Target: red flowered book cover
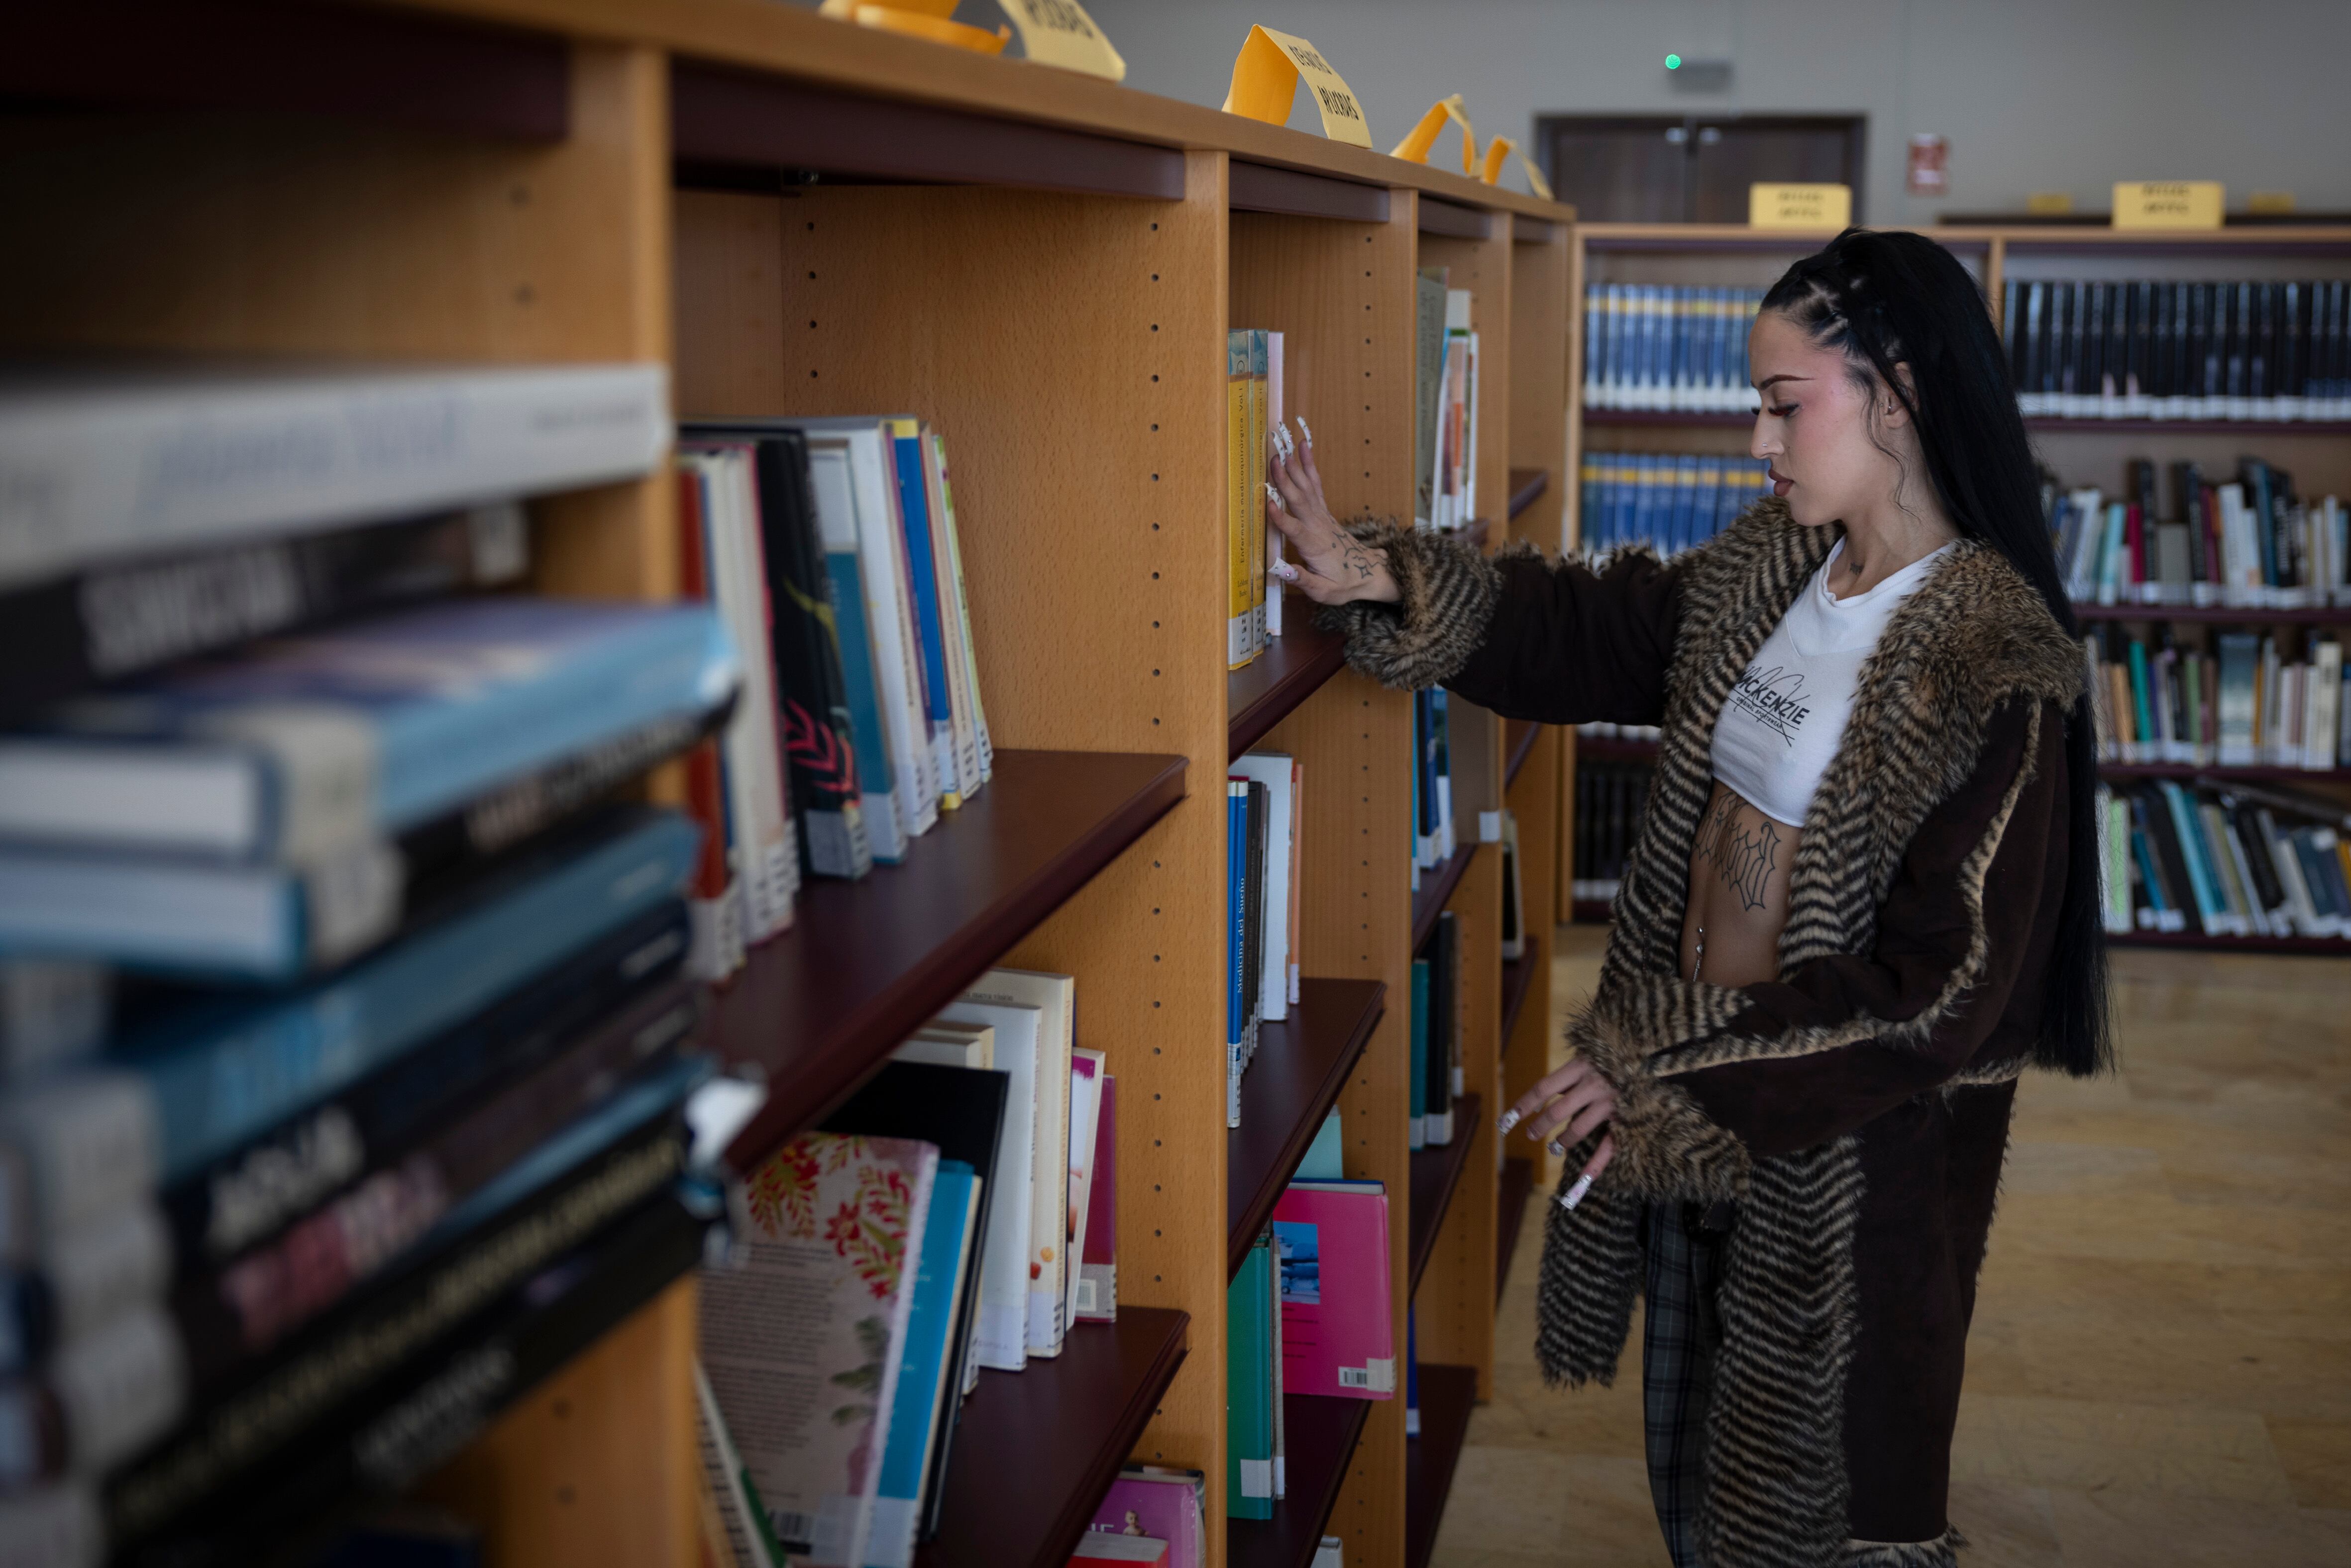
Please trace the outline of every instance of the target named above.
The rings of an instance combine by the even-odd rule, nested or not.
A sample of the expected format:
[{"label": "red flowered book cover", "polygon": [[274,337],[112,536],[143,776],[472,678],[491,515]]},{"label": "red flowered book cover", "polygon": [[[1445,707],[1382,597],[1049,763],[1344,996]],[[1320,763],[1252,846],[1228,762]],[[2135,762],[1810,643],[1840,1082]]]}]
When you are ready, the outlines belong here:
[{"label": "red flowered book cover", "polygon": [[922,1228],[939,1155],[932,1145],[903,1139],[809,1133],[794,1139],[730,1192],[738,1243],[735,1260],[702,1270],[700,1312],[701,1358],[726,1425],[789,1562],[817,1568],[862,1568],[910,1310]]}]

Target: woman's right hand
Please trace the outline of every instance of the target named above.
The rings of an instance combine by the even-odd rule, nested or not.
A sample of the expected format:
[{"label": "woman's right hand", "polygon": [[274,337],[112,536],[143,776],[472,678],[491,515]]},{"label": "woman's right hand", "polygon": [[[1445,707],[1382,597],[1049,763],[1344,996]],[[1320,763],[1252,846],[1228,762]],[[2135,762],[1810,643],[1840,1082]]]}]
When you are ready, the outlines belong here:
[{"label": "woman's right hand", "polygon": [[1366,600],[1380,602],[1399,602],[1401,594],[1383,551],[1362,544],[1338,524],[1327,507],[1313,455],[1311,433],[1301,416],[1298,423],[1304,440],[1293,440],[1284,424],[1276,425],[1269,461],[1268,517],[1301,556],[1300,567],[1278,560],[1272,565],[1273,573],[1319,604],[1336,604]]}]

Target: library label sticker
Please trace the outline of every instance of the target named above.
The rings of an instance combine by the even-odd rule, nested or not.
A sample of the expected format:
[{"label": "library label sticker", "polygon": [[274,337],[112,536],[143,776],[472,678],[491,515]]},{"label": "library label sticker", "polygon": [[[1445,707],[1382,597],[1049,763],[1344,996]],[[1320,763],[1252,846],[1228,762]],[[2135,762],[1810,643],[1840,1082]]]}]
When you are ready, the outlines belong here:
[{"label": "library label sticker", "polygon": [[2119,229],[2217,229],[2222,226],[2224,187],[2220,182],[2117,182],[2113,188],[2113,226]]},{"label": "library label sticker", "polygon": [[1302,77],[1315,99],[1326,137],[1368,149],[1373,146],[1362,106],[1349,87],[1309,40],[1254,25],[1237,58],[1224,110],[1275,125],[1286,124],[1298,82]]},{"label": "library label sticker", "polygon": [[1123,59],[1077,0],[999,0],[999,5],[1021,37],[1027,57],[1032,61],[1122,82],[1127,70]]},{"label": "library label sticker", "polygon": [[1456,92],[1440,99],[1430,108],[1407,136],[1392,150],[1391,156],[1426,165],[1437,138],[1448,121],[1459,126],[1462,133],[1462,172],[1466,175],[1474,172],[1476,132],[1467,114],[1463,96]]},{"label": "library label sticker", "polygon": [[1750,184],[1750,226],[1765,229],[1839,230],[1850,225],[1853,194],[1848,185],[1818,183],[1787,184],[1760,183]]}]

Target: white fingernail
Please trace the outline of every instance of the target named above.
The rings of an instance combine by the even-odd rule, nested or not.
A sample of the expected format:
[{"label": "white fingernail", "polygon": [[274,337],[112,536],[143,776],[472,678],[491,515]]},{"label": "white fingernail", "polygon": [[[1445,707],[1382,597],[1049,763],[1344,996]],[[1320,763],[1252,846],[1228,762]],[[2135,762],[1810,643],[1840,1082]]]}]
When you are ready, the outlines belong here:
[{"label": "white fingernail", "polygon": [[1310,447],[1313,444],[1313,439],[1311,429],[1303,416],[1299,415],[1299,424],[1306,445]]},{"label": "white fingernail", "polygon": [[1297,580],[1300,575],[1298,570],[1285,561],[1276,560],[1272,566],[1273,575],[1286,582]]},{"label": "white fingernail", "polygon": [[1520,1114],[1514,1108],[1504,1112],[1499,1120],[1498,1126],[1498,1135],[1506,1135],[1518,1125],[1521,1119]]},{"label": "white fingernail", "polygon": [[1555,1156],[1563,1156],[1566,1151],[1562,1143],[1557,1139],[1546,1144],[1547,1152]]},{"label": "white fingernail", "polygon": [[1265,485],[1266,495],[1270,505],[1277,510],[1286,510],[1279,491],[1270,482]]},{"label": "white fingernail", "polygon": [[1277,451],[1286,458],[1293,454],[1295,449],[1294,442],[1284,426],[1279,424],[1273,429],[1274,441]]},{"label": "white fingernail", "polygon": [[1587,1174],[1580,1177],[1559,1200],[1561,1207],[1570,1210],[1575,1209],[1592,1187],[1593,1177]]}]

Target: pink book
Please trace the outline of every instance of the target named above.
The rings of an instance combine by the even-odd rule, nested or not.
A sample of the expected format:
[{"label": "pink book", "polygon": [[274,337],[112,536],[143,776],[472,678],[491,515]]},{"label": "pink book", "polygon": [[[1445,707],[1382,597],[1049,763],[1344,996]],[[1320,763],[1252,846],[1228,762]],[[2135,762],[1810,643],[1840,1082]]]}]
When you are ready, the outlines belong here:
[{"label": "pink book", "polygon": [[1115,1076],[1105,1074],[1101,1082],[1100,1104],[1075,1315],[1081,1321],[1115,1321],[1117,1304]]},{"label": "pink book", "polygon": [[1090,1533],[1154,1538],[1167,1543],[1167,1562],[1176,1568],[1191,1568],[1205,1562],[1205,1530],[1200,1472],[1129,1465],[1111,1486],[1089,1529]]},{"label": "pink book", "polygon": [[1390,1307],[1387,1197],[1381,1185],[1368,1182],[1292,1184],[1276,1206],[1272,1221],[1282,1300],[1282,1380],[1285,1392],[1388,1400],[1395,1394],[1395,1364]]}]

